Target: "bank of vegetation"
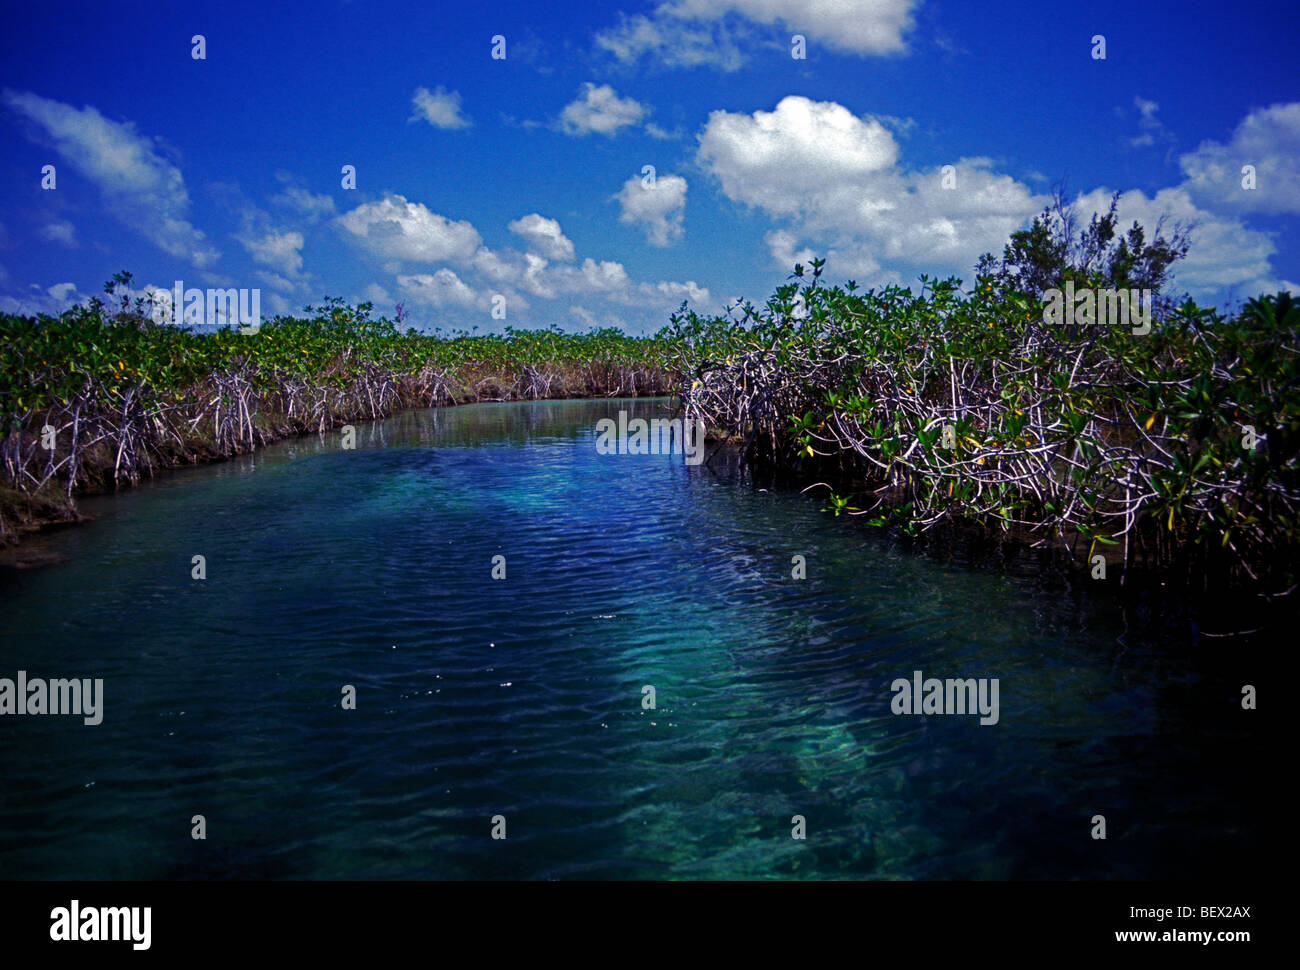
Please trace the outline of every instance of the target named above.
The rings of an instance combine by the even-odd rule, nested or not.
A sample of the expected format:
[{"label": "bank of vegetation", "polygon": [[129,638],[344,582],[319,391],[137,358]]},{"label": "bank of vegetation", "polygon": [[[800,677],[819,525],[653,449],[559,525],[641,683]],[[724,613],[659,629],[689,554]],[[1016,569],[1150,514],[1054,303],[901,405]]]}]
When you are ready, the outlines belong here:
[{"label": "bank of vegetation", "polygon": [[[140,301],[118,296],[131,280],[122,273],[106,286],[109,302],[95,299],[56,318],[0,315],[0,542],[46,522],[75,519],[76,494],[126,486],[163,469],[240,454],[279,438],[387,416],[400,409],[487,401],[676,393],[686,413],[741,448],[746,461],[823,495],[825,508],[913,536],[952,526],[1056,552],[1094,571],[1097,556],[1121,583],[1136,569],[1186,590],[1240,588],[1283,599],[1296,590],[1300,517],[1300,308],[1287,293],[1258,297],[1232,313],[1167,298],[1165,277],[1189,247],[1182,230],[1149,240],[1140,225],[1119,232],[1114,206],[1082,227],[1059,194],[1056,203],[1010,241],[1001,256],[981,258],[973,286],[922,277],[920,289],[825,284],[821,259],[802,267],[761,306],[746,303],[711,318],[683,309],[653,338],[632,338],[610,328],[582,334],[507,329],[505,335],[426,336],[336,299],[263,324],[256,335],[229,329],[201,333],[153,322]],[[1045,321],[1052,290],[1150,290],[1153,310],[1149,332],[1132,325]]]},{"label": "bank of vegetation", "polygon": [[[823,261],[795,268],[795,276],[763,305],[742,304],[723,317],[702,317],[683,308],[666,334],[683,378],[678,390],[686,410],[743,447],[748,461],[777,470],[825,495],[825,508],[915,535],[956,522],[1050,549],[1094,569],[1095,557],[1121,582],[1135,566],[1188,589],[1246,588],[1281,597],[1296,589],[1300,520],[1300,309],[1286,293],[1255,299],[1231,315],[1161,295],[1168,268],[1188,250],[1182,232],[1148,241],[1140,225],[1118,233],[1114,208],[1081,228],[1060,199],[1028,229],[1013,236],[1001,258],[983,257],[971,290],[954,280],[923,280],[919,293],[895,285],[868,291],[822,283]],[[1079,289],[1151,289],[1156,319],[1142,336],[1131,326],[1044,322],[1050,290],[1071,283]]]},{"label": "bank of vegetation", "polygon": [[400,409],[493,401],[666,394],[675,382],[662,363],[670,356],[656,338],[632,338],[610,328],[579,334],[508,329],[504,335],[425,336],[386,318],[372,318],[372,304],[349,306],[335,297],[299,317],[276,317],[253,334],[229,327],[203,332],[157,323],[143,299],[129,297],[130,275],[122,272],[106,285],[107,300],[94,299],[57,317],[0,316],[0,413],[4,421],[0,449],[0,542],[11,542],[32,527],[76,519],[76,495],[131,485],[162,470],[241,454],[280,438],[388,416]]}]

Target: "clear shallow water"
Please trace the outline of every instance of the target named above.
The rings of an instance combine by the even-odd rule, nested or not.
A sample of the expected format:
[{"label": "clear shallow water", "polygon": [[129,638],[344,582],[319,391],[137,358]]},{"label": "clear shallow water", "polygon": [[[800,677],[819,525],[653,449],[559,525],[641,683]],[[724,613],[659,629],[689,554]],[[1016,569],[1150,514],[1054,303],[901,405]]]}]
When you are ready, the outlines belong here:
[{"label": "clear shallow water", "polygon": [[[1043,592],[1031,577],[977,571],[904,552],[790,492],[761,491],[726,467],[687,467],[680,456],[598,456],[593,426],[604,415],[661,413],[662,402],[600,401],[476,406],[414,413],[359,428],[357,451],[340,451],[338,435],[288,442],[236,462],[181,472],[127,493],[83,502],[96,521],[37,539],[56,565],[0,574],[0,677],[104,677],[105,720],[92,728],[74,717],[0,717],[0,872],[6,878],[1166,878],[1224,870],[1255,851],[1255,806],[1240,780],[1249,740],[1232,697],[1238,688],[1184,644],[1121,643],[1125,630],[1102,606]],[[918,669],[928,676],[1000,678],[1000,723],[981,727],[973,716],[892,716],[889,683]],[[1090,818],[1107,815],[1108,840],[1090,839]],[[341,685],[356,685],[357,710],[340,709]],[[207,817],[207,841],[190,839],[192,815]],[[790,839],[793,814],[807,817],[808,840]],[[508,839],[491,840],[491,816],[506,815]],[[207,557],[207,580],[189,578],[194,554]],[[807,557],[807,580],[789,578],[794,554]],[[643,684],[656,687],[658,710],[641,710]],[[496,554],[507,556],[507,579],[489,578]]]}]

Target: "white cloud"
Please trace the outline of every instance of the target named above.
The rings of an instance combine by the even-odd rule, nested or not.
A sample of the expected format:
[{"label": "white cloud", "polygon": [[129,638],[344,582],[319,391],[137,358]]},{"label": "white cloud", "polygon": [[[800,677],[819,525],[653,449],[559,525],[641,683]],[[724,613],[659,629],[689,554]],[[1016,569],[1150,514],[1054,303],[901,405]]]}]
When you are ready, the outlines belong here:
[{"label": "white cloud", "polygon": [[552,275],[556,288],[563,292],[613,295],[617,296],[626,293],[630,285],[630,279],[623,264],[616,261],[596,261],[591,258],[586,258],[580,267],[557,267]]},{"label": "white cloud", "polygon": [[365,299],[380,307],[387,305],[393,305],[393,298],[386,289],[377,283],[369,283],[364,291],[364,295]]},{"label": "white cloud", "polygon": [[630,18],[622,14],[619,26],[596,34],[596,44],[624,63],[634,63],[644,56],[653,62],[667,66],[684,68],[707,65],[729,72],[738,70],[745,62],[742,46],[749,32],[743,28],[719,22],[702,22],[682,19],[665,11],[666,4],[651,16],[637,15]]},{"label": "white cloud", "polygon": [[526,267],[520,281],[525,288],[536,295],[547,298],[555,296],[554,290],[544,275],[549,262],[544,258],[532,252],[525,254]]},{"label": "white cloud", "polygon": [[461,95],[454,91],[447,91],[440,85],[433,93],[424,87],[417,87],[412,99],[415,110],[409,121],[424,120],[436,128],[453,130],[470,127],[473,123],[461,113]]},{"label": "white cloud", "polygon": [[650,184],[638,176],[631,176],[614,197],[621,203],[620,223],[640,224],[644,228],[648,241],[654,246],[665,247],[681,239],[684,233],[683,222],[688,182],[681,176],[666,174],[658,177]]},{"label": "white cloud", "polygon": [[[1150,199],[1141,191],[1125,192],[1116,209],[1117,231],[1126,232],[1135,220],[1143,227],[1148,243],[1154,239],[1162,220],[1164,224],[1160,230],[1167,239],[1176,223],[1193,229],[1190,248],[1187,257],[1175,263],[1171,270],[1171,289],[1179,293],[1185,290],[1198,300],[1213,298],[1225,291],[1241,296],[1253,296],[1267,288],[1267,282],[1275,277],[1270,261],[1277,249],[1268,233],[1250,229],[1236,217],[1219,217],[1196,205],[1184,187],[1161,189]],[[1106,213],[1112,192],[1105,188],[1099,188],[1077,199],[1085,225],[1093,212]]]},{"label": "white cloud", "polygon": [[469,265],[496,285],[504,287],[518,286],[537,296],[548,298],[555,296],[554,288],[548,281],[549,274],[545,273],[550,261],[534,252],[521,254],[512,250],[497,252],[484,246],[479,248]]},{"label": "white cloud", "polygon": [[254,276],[268,287],[287,292],[291,292],[297,288],[297,284],[293,281],[274,273],[262,270],[254,271]]},{"label": "white cloud", "polygon": [[589,311],[584,307],[579,305],[572,305],[569,310],[570,314],[589,329],[598,329],[608,327],[613,327],[628,332],[628,325],[624,318],[607,310],[601,311],[600,317]]},{"label": "white cloud", "polygon": [[1274,276],[1270,276],[1242,284],[1237,291],[1244,300],[1261,295],[1271,295],[1281,291],[1288,291],[1294,296],[1300,295],[1300,284]]},{"label": "white cloud", "polygon": [[638,296],[660,305],[676,307],[683,299],[706,305],[710,300],[709,289],[697,285],[693,280],[682,283],[670,281],[662,281],[656,284],[644,283],[638,284],[636,291]]},{"label": "white cloud", "polygon": [[1129,139],[1130,146],[1137,147],[1148,147],[1153,146],[1158,142],[1173,142],[1173,137],[1156,116],[1160,106],[1157,102],[1135,95],[1134,104],[1139,113],[1138,124],[1142,131],[1140,135]]},{"label": "white cloud", "polygon": [[646,56],[667,66],[688,67],[707,64],[731,72],[743,65],[746,51],[760,45],[751,38],[752,24],[764,27],[770,45],[786,46],[792,33],[802,33],[812,46],[818,44],[837,52],[856,55],[887,55],[906,51],[905,36],[913,24],[912,12],[919,0],[673,0],[659,4],[650,15],[622,16],[619,26],[597,33],[596,44],[627,64]]},{"label": "white cloud", "polygon": [[[1179,164],[1186,177],[1184,186],[1197,201],[1205,205],[1222,206],[1231,211],[1300,214],[1300,101],[1253,111],[1242,120],[1227,145],[1206,140],[1195,150],[1180,156]],[[1248,164],[1255,167],[1256,189],[1244,189],[1242,168]]]},{"label": "white cloud", "polygon": [[750,114],[713,111],[699,139],[698,161],[720,180],[724,193],[730,198],[780,214],[795,214],[805,209],[814,196],[863,184],[873,175],[892,169],[899,151],[891,133],[875,118],[859,118],[835,102],[816,102],[801,96],[787,96],[770,112],[760,110]]},{"label": "white cloud", "polygon": [[465,308],[473,307],[477,301],[477,294],[450,269],[444,267],[431,274],[402,275],[397,277],[397,282],[404,294],[414,302],[438,308],[444,308],[449,306]]},{"label": "white cloud", "polygon": [[62,157],[98,186],[113,217],[136,229],[170,255],[185,259],[200,268],[213,264],[221,255],[188,220],[190,201],[181,172],[158,153],[153,139],[140,134],[132,123],[110,121],[89,105],[81,109],[41,96],[4,89],[3,102],[37,124],[52,141]]},{"label": "white cloud", "polygon": [[[258,270],[257,274],[268,286],[289,291],[300,288],[305,289],[309,283],[309,277],[303,273],[303,249],[305,242],[304,234],[296,229],[275,225],[270,214],[253,204],[236,185],[216,184],[210,188],[224,208],[237,211],[241,224],[240,230],[232,234],[257,266],[265,267],[272,272]],[[212,285],[236,285],[233,280],[229,283],[213,283]]]},{"label": "white cloud", "polygon": [[800,33],[815,41],[842,52],[876,55],[896,53],[905,49],[904,34],[912,27],[912,11],[919,0],[679,0],[658,9],[670,8],[672,15],[687,19],[706,20],[718,18],[731,11],[763,25],[779,25],[787,31]]},{"label": "white cloud", "polygon": [[297,277],[301,272],[303,265],[302,249],[305,241],[302,233],[296,231],[272,230],[260,232],[246,232],[237,238],[255,262],[268,267],[287,277]]},{"label": "white cloud", "polygon": [[[311,226],[322,220],[335,214],[334,198],[324,194],[317,195],[299,186],[287,184],[284,191],[272,197],[270,202],[293,210]],[[278,172],[277,177],[283,182],[289,183],[289,176]]]},{"label": "white cloud", "polygon": [[502,288],[517,287],[533,295],[549,300],[565,294],[592,297],[619,304],[655,307],[674,306],[684,298],[705,302],[709,300],[708,290],[691,281],[684,283],[665,281],[655,283],[634,281],[621,262],[585,258],[580,265],[556,265],[534,252],[520,254],[510,251],[498,253],[482,247],[475,255],[471,266]]},{"label": "white cloud", "polygon": [[709,290],[691,281],[683,283],[672,281],[634,283],[621,262],[586,258],[580,267],[567,266],[555,268],[548,277],[556,292],[602,298],[614,303],[632,306],[662,308],[676,307],[684,298],[700,304],[707,304],[710,300]]},{"label": "white cloud", "polygon": [[67,219],[54,219],[41,227],[38,231],[40,238],[48,242],[56,242],[71,247],[76,247],[75,230],[73,226]]},{"label": "white cloud", "polygon": [[467,221],[454,222],[431,211],[422,204],[408,202],[404,196],[393,194],[378,202],[366,203],[338,217],[339,224],[350,233],[355,243],[380,259],[413,261],[417,262],[468,261],[472,259],[482,242],[479,232]]},{"label": "white cloud", "polygon": [[537,213],[532,213],[509,223],[508,227],[510,231],[524,238],[532,249],[549,259],[560,260],[571,260],[574,256],[574,245],[563,233],[558,221],[544,217]]},{"label": "white cloud", "polygon": [[1042,208],[1045,200],[1011,177],[993,172],[988,158],[954,159],[955,188],[945,190],[942,167],[910,171],[899,165],[899,150],[892,134],[876,117],[858,117],[840,104],[792,96],[784,98],[773,111],[744,114],[714,111],[699,138],[698,163],[718,179],[725,196],[787,219],[790,224],[768,234],[769,249],[782,268],[789,269],[795,261],[808,261],[812,248],[798,249],[800,239],[816,242],[816,252],[827,257],[832,272],[864,277],[867,283],[900,282],[900,271],[968,273],[983,251],[1000,252],[1011,232]]},{"label": "white cloud", "polygon": [[581,306],[575,305],[570,307],[570,314],[590,328],[597,328],[601,326],[597,319],[591,313]]},{"label": "white cloud", "polygon": [[631,98],[620,98],[610,85],[597,86],[590,82],[585,82],[580,91],[580,98],[565,107],[560,116],[561,127],[567,134],[583,136],[594,132],[612,137],[620,128],[638,124],[647,112],[644,106]]},{"label": "white cloud", "polygon": [[[28,291],[16,296],[9,294],[0,294],[0,313],[7,313],[19,315],[32,315],[45,314],[56,316],[87,297],[78,292],[75,284],[68,282],[45,287],[35,284],[30,284]],[[8,279],[8,274],[0,270],[0,279]]]},{"label": "white cloud", "polygon": [[[512,319],[531,308],[526,295],[551,300],[567,294],[630,307],[652,315],[673,308],[684,299],[708,303],[708,290],[692,281],[634,281],[621,262],[586,258],[574,265],[574,244],[565,237],[558,222],[534,212],[509,223],[509,230],[530,243],[526,253],[511,249],[494,250],[484,244],[478,230],[468,222],[454,222],[398,195],[391,195],[379,202],[365,203],[336,219],[358,245],[369,251],[396,280],[398,296],[414,304],[437,308],[448,321],[468,312],[483,313],[493,309],[493,297],[503,296]],[[425,272],[403,273],[403,262],[443,263],[452,264]]]},{"label": "white cloud", "polygon": [[504,256],[482,245],[473,256],[472,263],[474,268],[495,282],[502,283],[518,279],[523,273],[525,264],[520,256],[509,252]]},{"label": "white cloud", "polygon": [[833,247],[822,247],[816,251],[806,245],[799,247],[799,238],[790,230],[778,229],[766,233],[765,239],[775,264],[787,272],[797,264],[809,265],[814,258],[826,258],[828,266],[834,267],[835,275],[877,283],[905,283],[898,271],[885,269],[866,245],[850,245],[848,249]]}]

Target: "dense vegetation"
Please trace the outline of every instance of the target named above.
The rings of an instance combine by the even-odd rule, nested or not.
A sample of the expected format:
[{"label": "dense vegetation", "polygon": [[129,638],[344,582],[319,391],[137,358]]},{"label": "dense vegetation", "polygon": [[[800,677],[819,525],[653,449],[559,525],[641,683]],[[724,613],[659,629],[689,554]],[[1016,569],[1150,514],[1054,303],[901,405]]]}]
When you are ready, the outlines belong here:
[{"label": "dense vegetation", "polygon": [[[749,460],[827,489],[827,508],[916,535],[946,522],[1060,551],[1090,566],[1099,554],[1125,578],[1136,563],[1186,588],[1247,587],[1277,596],[1295,590],[1300,530],[1300,309],[1286,293],[1256,299],[1234,314],[1171,300],[1163,291],[1170,267],[1188,251],[1182,228],[1149,241],[1140,225],[1117,233],[1115,205],[1080,228],[1059,194],[1055,205],[1011,239],[1000,258],[984,256],[969,291],[958,280],[921,278],[921,290],[824,285],[822,260],[803,267],[762,306],[737,305],[724,316],[702,317],[684,307],[656,337],[636,339],[608,329],[579,335],[507,329],[505,335],[429,337],[332,298],[300,318],[278,317],[250,336],[231,328],[202,334],[152,322],[141,302],[117,295],[131,278],[121,273],[105,287],[115,306],[95,299],[56,318],[0,316],[0,468],[0,538],[10,540],[25,523],[75,517],[75,493],[134,482],[158,469],[247,451],[276,438],[386,416],[398,409],[479,401],[677,393],[686,412],[742,446]],[[1149,333],[1125,326],[1044,320],[1052,288],[1149,288],[1155,308]]]},{"label": "dense vegetation", "polygon": [[74,517],[74,493],[135,482],[161,468],[241,453],[288,434],[323,431],[350,421],[381,418],[399,409],[483,401],[666,393],[674,382],[661,364],[668,354],[656,339],[635,339],[609,328],[582,334],[507,329],[505,335],[435,337],[400,331],[392,319],[371,319],[372,306],[329,299],[302,318],[279,317],[262,325],[254,336],[230,327],[203,333],[153,322],[142,299],[120,295],[131,281],[124,272],[105,285],[112,304],[96,298],[56,318],[0,315],[0,413],[5,417],[0,447],[0,538],[11,539],[26,522]]},{"label": "dense vegetation", "polygon": [[1117,237],[1113,208],[1081,231],[1049,210],[1008,244],[1001,261],[985,256],[970,292],[956,280],[923,280],[919,294],[896,286],[864,292],[821,284],[823,260],[803,267],[760,308],[745,303],[723,317],[703,318],[682,308],[668,333],[685,377],[679,390],[687,411],[743,443],[750,458],[820,483],[829,491],[828,510],[859,515],[914,535],[943,522],[975,523],[1080,557],[1104,556],[1111,566],[1139,564],[1193,586],[1240,585],[1282,593],[1295,587],[1300,533],[1300,309],[1287,293],[1255,300],[1235,315],[1158,299],[1156,319],[1145,336],[1119,326],[1044,323],[1044,294],[1052,285],[1161,287],[1169,266],[1187,250],[1180,236],[1147,243],[1139,226]]}]

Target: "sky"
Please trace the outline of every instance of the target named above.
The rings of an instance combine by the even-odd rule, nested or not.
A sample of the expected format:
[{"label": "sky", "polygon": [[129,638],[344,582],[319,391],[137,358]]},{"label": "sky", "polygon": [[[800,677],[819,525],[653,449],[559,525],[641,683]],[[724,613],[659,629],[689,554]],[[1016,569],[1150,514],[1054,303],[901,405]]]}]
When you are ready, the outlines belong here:
[{"label": "sky", "polygon": [[1191,254],[1175,267],[1174,290],[1218,307],[1300,285],[1300,85],[1294,65],[1300,30],[1295,2],[968,2],[925,0],[705,0],[473,3],[125,3],[9,4],[0,41],[0,312],[55,313],[99,292],[114,272],[131,271],[138,292],[184,286],[258,289],[264,318],[330,297],[369,302],[389,317],[401,303],[409,325],[428,331],[615,326],[637,335],[656,332],[684,300],[698,313],[719,314],[740,297],[761,303],[800,261],[824,256],[828,281],[919,286],[919,276],[973,278],[975,261],[1031,222],[1060,183],[1088,216],[1121,190],[1120,222],[1191,226]]}]

